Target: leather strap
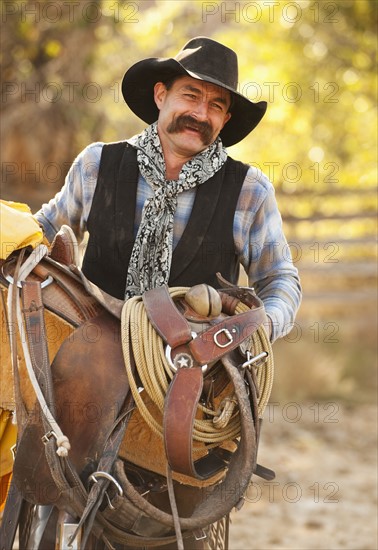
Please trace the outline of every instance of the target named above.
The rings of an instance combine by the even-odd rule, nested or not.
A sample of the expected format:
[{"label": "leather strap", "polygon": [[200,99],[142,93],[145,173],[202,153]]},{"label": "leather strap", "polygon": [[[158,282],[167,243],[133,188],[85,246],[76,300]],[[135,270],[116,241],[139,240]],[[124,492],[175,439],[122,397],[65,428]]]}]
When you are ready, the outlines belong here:
[{"label": "leather strap", "polygon": [[205,456],[194,462],[192,458],[192,449],[193,431],[196,411],[203,387],[203,378],[202,369],[198,367],[192,368],[179,368],[166,394],[163,421],[163,429],[165,448],[167,460],[172,470],[194,478],[204,480],[213,476],[227,466],[233,454],[223,449],[213,449]]},{"label": "leather strap", "polygon": [[258,329],[264,319],[264,313],[263,306],[234,316],[226,317],[224,321],[212,326],[208,329],[200,334],[188,344],[188,348],[193,356],[200,365],[207,364],[217,360],[236,348],[247,338]]},{"label": "leather strap", "polygon": [[41,286],[39,282],[33,281],[22,281],[22,301],[24,318],[29,345],[32,364],[38,383],[43,393],[47,403],[52,413],[55,414],[50,366],[45,329],[44,316],[44,309],[41,292]]},{"label": "leather strap", "polygon": [[177,309],[168,291],[168,287],[166,285],[149,290],[143,294],[143,301],[150,322],[154,328],[161,337],[172,349],[188,343],[192,338],[190,325],[185,318]]},{"label": "leather strap", "polygon": [[166,286],[162,286],[146,292],[143,296],[143,300],[150,322],[161,337],[172,349],[172,358],[179,353],[188,353],[193,359],[196,365],[204,365],[216,361],[237,347],[261,325],[265,319],[265,314],[263,306],[256,307],[244,313],[228,317],[199,334],[193,340],[189,323],[178,310],[171,297]]},{"label": "leather strap", "polygon": [[[17,289],[17,285],[19,273],[24,256],[25,249],[22,249],[19,255],[14,272],[14,283],[8,290],[9,293],[8,298],[10,300],[8,313],[7,328],[11,353],[11,359],[14,382],[14,390],[16,402],[16,412],[18,428],[18,440],[20,439],[25,428],[27,416],[27,412],[21,391],[21,385],[20,374],[18,368],[18,345],[15,327],[17,323],[17,310],[16,306],[18,290]],[[4,301],[4,311],[7,311],[7,308]],[[2,295],[2,300],[4,300],[3,292]]]},{"label": "leather strap", "polygon": [[[134,408],[134,403],[131,392],[128,392],[123,407],[123,411],[117,419],[111,430],[100,459],[96,469],[102,473],[110,473],[114,463],[118,455],[119,448],[123,439],[131,414]],[[106,490],[110,482],[108,479],[100,478],[92,487],[88,495],[86,506],[81,516],[79,526],[83,525],[86,520],[86,526],[83,533],[82,540],[82,545],[84,549],[92,529],[96,516],[101,504]]]},{"label": "leather strap", "polygon": [[1,550],[12,550],[14,541],[19,522],[22,505],[24,501],[21,493],[16,486],[13,478],[10,485],[6,502],[2,518],[0,530]]},{"label": "leather strap", "polygon": [[195,478],[205,479],[196,472],[192,459],[192,435],[196,411],[198,402],[202,393],[203,381],[202,369],[199,367],[191,368],[180,368],[177,372],[166,394],[163,421],[164,440],[167,459],[170,465],[173,470]]}]

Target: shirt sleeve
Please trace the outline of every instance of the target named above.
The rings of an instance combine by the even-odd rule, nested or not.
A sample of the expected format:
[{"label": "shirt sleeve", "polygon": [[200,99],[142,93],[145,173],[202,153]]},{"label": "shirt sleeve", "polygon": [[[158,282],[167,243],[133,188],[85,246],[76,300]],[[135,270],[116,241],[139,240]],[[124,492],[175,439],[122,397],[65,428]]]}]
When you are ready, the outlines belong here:
[{"label": "shirt sleeve", "polygon": [[102,150],[104,144],[100,142],[96,142],[85,148],[77,157],[71,166],[61,190],[47,203],[43,204],[41,208],[35,215],[38,221],[42,225],[46,237],[51,242],[61,226],[65,224],[70,226],[74,232],[79,242],[82,240],[87,227],[87,222],[96,185]]},{"label": "shirt sleeve", "polygon": [[257,294],[263,302],[267,314],[272,324],[272,341],[287,334],[292,328],[301,300],[301,288],[297,269],[293,263],[289,246],[283,232],[282,220],[275,197],[274,188],[268,178],[254,167],[250,167],[245,180],[239,197],[234,220],[234,238],[237,252],[241,262],[248,276],[249,285],[254,287]]}]

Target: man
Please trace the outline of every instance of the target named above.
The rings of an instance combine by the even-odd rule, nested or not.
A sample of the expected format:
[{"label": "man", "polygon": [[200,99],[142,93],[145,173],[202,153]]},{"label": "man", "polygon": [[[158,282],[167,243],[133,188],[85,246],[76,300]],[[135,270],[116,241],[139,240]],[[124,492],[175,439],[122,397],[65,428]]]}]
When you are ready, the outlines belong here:
[{"label": "man", "polygon": [[[272,185],[266,177],[253,168],[229,158],[225,147],[237,143],[250,133],[265,115],[266,102],[254,103],[237,92],[238,72],[236,53],[223,45],[205,37],[197,37],[189,41],[175,58],[150,58],[136,63],[125,74],[122,85],[124,99],[133,112],[149,125],[142,133],[124,141],[111,144],[93,143],[81,152],[69,172],[62,190],[36,214],[48,239],[52,240],[63,224],[69,225],[80,240],[87,230],[89,237],[82,268],[85,275],[101,288],[117,298],[126,299],[163,284],[171,286],[189,286],[204,282],[219,287],[216,272],[236,285],[241,264],[264,304],[267,316],[266,326],[272,342],[289,331],[300,303],[301,293],[297,271],[290,258]],[[186,542],[185,548],[208,549],[207,542],[194,537]]]},{"label": "man", "polygon": [[301,293],[297,271],[290,258],[272,185],[266,177],[255,169],[229,158],[225,147],[239,142],[255,128],[265,114],[267,102],[253,103],[237,91],[238,77],[237,56],[232,50],[209,38],[198,37],[189,41],[175,58],[149,58],[136,63],[125,74],[122,85],[124,99],[133,112],[149,125],[141,134],[114,144],[93,143],[79,155],[68,174],[62,190],[35,215],[51,241],[63,223],[69,225],[80,240],[88,230],[89,240],[83,262],[83,271],[94,283],[118,298],[127,298],[166,283],[172,286],[189,286],[203,282],[217,286],[217,271],[233,283],[237,283],[240,264],[245,268],[249,281],[263,301],[267,315],[267,327],[272,342],[290,330],[300,303]]}]

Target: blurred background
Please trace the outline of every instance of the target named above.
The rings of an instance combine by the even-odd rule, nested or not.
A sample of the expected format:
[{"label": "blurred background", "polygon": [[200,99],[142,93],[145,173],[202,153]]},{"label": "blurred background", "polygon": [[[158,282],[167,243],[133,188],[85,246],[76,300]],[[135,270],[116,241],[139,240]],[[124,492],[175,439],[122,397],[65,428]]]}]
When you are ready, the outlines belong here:
[{"label": "blurred background", "polygon": [[[122,140],[142,130],[145,125],[126,108],[119,87],[124,73],[131,64],[143,58],[175,55],[185,42],[198,34],[219,40],[239,53],[239,91],[253,101],[268,101],[268,113],[254,133],[228,151],[231,156],[259,167],[273,181],[289,244],[303,284],[304,300],[291,334],[275,344],[276,379],[266,428],[267,442],[262,452],[271,458],[267,466],[279,468],[279,490],[294,482],[307,491],[311,506],[303,499],[277,498],[272,503],[268,494],[246,507],[251,518],[260,509],[259,522],[272,512],[262,504],[280,504],[274,536],[263,533],[263,540],[242,534],[243,528],[234,529],[233,549],[268,548],[377,548],[376,508],[377,504],[376,454],[377,450],[377,288],[376,284],[377,190],[376,48],[377,4],[374,0],[221,2],[217,1],[41,1],[2,1],[1,63],[2,75],[1,126],[1,198],[29,203],[34,212],[58,191],[73,160],[89,142]],[[330,482],[337,487],[337,507],[328,504]],[[352,496],[350,486],[361,478],[361,463],[367,467],[363,480],[369,486],[357,485]],[[325,518],[335,518],[335,532],[327,532]],[[335,456],[325,473],[319,470],[326,457]],[[357,509],[366,522],[352,526]],[[323,494],[317,494],[309,487],[323,488]],[[345,529],[354,529],[354,535],[346,536]],[[299,479],[292,475],[299,469],[303,475]],[[315,513],[323,517],[322,521],[312,519]]]}]

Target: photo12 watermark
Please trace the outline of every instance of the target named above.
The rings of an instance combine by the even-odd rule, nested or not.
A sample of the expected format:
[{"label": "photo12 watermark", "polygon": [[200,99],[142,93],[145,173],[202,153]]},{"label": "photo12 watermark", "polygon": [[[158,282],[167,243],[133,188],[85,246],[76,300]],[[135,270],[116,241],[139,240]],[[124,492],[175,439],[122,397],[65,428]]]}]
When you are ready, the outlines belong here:
[{"label": "photo12 watermark", "polygon": [[[93,81],[84,83],[76,81],[66,81],[62,82],[52,81],[43,83],[37,82],[15,81],[3,81],[1,87],[3,105],[16,100],[22,103],[33,102],[37,103],[44,102],[54,104],[61,101],[72,103],[78,100],[90,103],[97,103],[103,98],[109,98],[115,103],[124,102],[120,89],[120,83],[116,82],[105,86]],[[285,82],[273,81],[267,81],[260,83],[253,81],[237,83],[237,91],[253,102],[264,100],[270,103],[278,102],[297,103],[302,100],[311,101],[315,103],[339,103],[340,86],[334,81],[323,83],[317,82],[310,82],[306,86],[294,81]]]},{"label": "photo12 watermark", "polygon": [[1,2],[1,15],[2,23],[7,23],[13,20],[23,23],[38,23],[45,22],[51,24],[67,21],[70,23],[81,22],[88,24],[96,24],[103,20],[111,21],[115,23],[139,23],[139,14],[141,2],[116,1],[108,0],[102,3],[91,1],[62,1],[58,0],[46,2],[42,1],[26,2],[28,1],[15,2],[6,0]]},{"label": "photo12 watermark", "polygon": [[222,23],[228,23],[232,22],[239,23],[243,22],[251,24],[262,21],[272,23],[281,20],[290,25],[300,22],[304,17],[304,12],[306,9],[310,10],[312,23],[325,23],[334,24],[339,21],[338,16],[339,7],[337,3],[324,1],[307,3],[299,2],[289,2],[274,0],[262,0],[264,1],[238,2],[231,2],[227,1],[219,2],[211,1],[202,3],[202,21],[205,23],[215,19]]}]

